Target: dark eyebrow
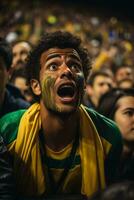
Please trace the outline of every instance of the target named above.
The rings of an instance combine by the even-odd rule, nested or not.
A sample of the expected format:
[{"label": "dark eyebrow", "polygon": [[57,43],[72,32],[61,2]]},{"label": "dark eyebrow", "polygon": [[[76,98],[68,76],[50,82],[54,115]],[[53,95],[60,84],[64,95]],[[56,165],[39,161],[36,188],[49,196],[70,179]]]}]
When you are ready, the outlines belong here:
[{"label": "dark eyebrow", "polygon": [[134,108],[130,107],[127,108],[123,110],[130,110],[134,112]]},{"label": "dark eyebrow", "polygon": [[70,54],[69,57],[73,58],[74,59],[79,60],[79,62],[81,62],[80,58],[78,56]]},{"label": "dark eyebrow", "polygon": [[[61,55],[62,54],[52,54],[48,56],[46,60],[47,61],[50,59],[57,57],[59,57],[60,59]],[[81,62],[80,58],[75,55],[69,54],[69,57],[77,60],[80,62]]]},{"label": "dark eyebrow", "polygon": [[62,56],[58,54],[52,54],[48,56],[46,60],[47,61],[50,59],[57,57],[58,57]]}]

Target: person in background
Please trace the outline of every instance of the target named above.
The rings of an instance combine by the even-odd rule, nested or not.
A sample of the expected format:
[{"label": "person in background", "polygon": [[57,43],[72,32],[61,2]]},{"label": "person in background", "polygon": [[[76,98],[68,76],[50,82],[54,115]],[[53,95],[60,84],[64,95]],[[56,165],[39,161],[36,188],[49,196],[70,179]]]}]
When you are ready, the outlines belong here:
[{"label": "person in background", "polygon": [[20,94],[20,91],[16,88],[11,85],[7,84],[8,83],[9,73],[11,67],[12,59],[12,52],[10,47],[6,41],[2,38],[0,38],[0,96],[0,117],[1,117],[7,113],[20,109],[28,108],[30,104],[25,101]]},{"label": "person in background", "polygon": [[119,179],[120,181],[125,180],[133,180],[134,182],[134,88],[123,89],[119,88],[115,88],[102,96],[99,103],[98,110],[100,113],[113,120],[116,122],[121,132],[123,139],[124,144],[123,147],[123,151],[120,166],[119,175]]},{"label": "person in background", "polygon": [[13,171],[12,166],[10,160],[10,158],[8,154],[7,149],[3,141],[3,139],[0,135],[0,200],[15,200],[16,195],[15,194],[15,182],[13,176]]},{"label": "person in background", "polygon": [[99,192],[92,196],[93,197],[88,200],[120,200],[118,199],[127,200],[133,200],[134,198],[134,182],[130,181],[125,181],[127,182],[122,182],[114,184],[110,186],[104,190]]},{"label": "person in background", "polygon": [[25,68],[21,68],[14,70],[12,76],[10,80],[10,83],[19,89],[21,93],[25,98],[25,100],[31,104],[34,102],[34,97],[31,91],[31,90],[27,84],[27,79],[26,75]]},{"label": "person in background", "polygon": [[105,48],[102,48],[98,56],[95,58],[93,66],[93,70],[96,71],[100,70],[102,69],[104,65],[110,66],[114,59],[116,59],[117,55],[119,55],[119,49],[118,45],[112,44]]},{"label": "person in background", "polygon": [[126,79],[123,79],[118,82],[117,87],[125,89],[126,88],[134,88],[134,80],[133,80],[129,78],[124,78]]},{"label": "person in background", "polygon": [[101,96],[112,88],[113,88],[114,85],[113,78],[111,75],[105,72],[101,71],[95,71],[97,72],[93,72],[89,77],[86,83],[85,96],[84,94],[83,100],[83,104],[90,108],[92,108],[96,110],[98,105],[99,100]]},{"label": "person in background", "polygon": [[28,90],[28,87],[26,83],[27,83],[26,74],[25,73],[25,69],[24,68],[20,68],[20,69],[15,70],[13,74],[12,75],[12,79],[11,77],[10,83],[11,83],[18,88],[19,88],[20,92],[21,90],[22,95],[24,95],[25,91]]},{"label": "person in background", "polygon": [[27,58],[30,51],[31,51],[32,47],[30,43],[26,41],[16,41],[12,46],[13,59],[12,62],[11,68],[13,68],[13,70],[19,68],[23,67],[25,65],[26,61]]},{"label": "person in background", "polygon": [[28,81],[37,100],[27,111],[21,110],[9,114],[0,119],[0,133],[6,142],[9,153],[13,156],[15,177],[17,188],[18,197],[46,197],[49,195],[59,195],[59,199],[61,195],[81,195],[90,196],[96,191],[104,188],[116,180],[118,164],[122,149],[122,142],[119,130],[115,124],[108,119],[100,115],[96,112],[85,107],[81,103],[86,80],[91,69],[89,53],[84,49],[79,38],[68,32],[57,31],[52,33],[45,33],[35,48],[28,57],[27,68]]},{"label": "person in background", "polygon": [[127,78],[132,80],[133,82],[134,77],[133,70],[131,66],[124,64],[119,65],[121,66],[113,66],[113,68],[112,68],[116,84],[118,85],[118,81],[119,82],[122,80]]}]

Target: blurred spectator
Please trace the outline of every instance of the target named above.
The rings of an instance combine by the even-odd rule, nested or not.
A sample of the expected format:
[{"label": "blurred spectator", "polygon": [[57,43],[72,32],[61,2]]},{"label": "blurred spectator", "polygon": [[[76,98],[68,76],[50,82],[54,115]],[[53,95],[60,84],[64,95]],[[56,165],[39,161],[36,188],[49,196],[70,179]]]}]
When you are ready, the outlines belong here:
[{"label": "blurred spectator", "polygon": [[[11,91],[8,90],[10,89],[6,87],[8,81],[10,66],[11,68],[12,58],[12,54],[11,49],[8,44],[7,44],[3,38],[0,38],[0,95],[1,93],[0,102],[0,117],[7,113],[12,111],[29,107],[29,103],[28,103],[21,98],[20,97],[16,98],[11,94]],[[14,91],[12,87],[12,93]]]},{"label": "blurred spectator", "polygon": [[102,95],[111,89],[114,85],[113,80],[110,74],[109,74],[105,72],[99,71],[95,71],[97,72],[93,72],[90,77],[89,77],[87,81],[85,95],[83,99],[83,103],[87,106],[91,108],[92,108],[96,109],[98,105],[99,100]]},{"label": "blurred spectator", "polygon": [[119,172],[119,179],[122,180],[133,180],[134,182],[134,88],[128,89],[122,89],[116,88],[106,93],[101,97],[98,108],[99,112],[109,118],[115,121],[117,124],[121,132],[123,139],[124,143],[123,152],[120,169]]},{"label": "blurred spectator", "polygon": [[83,3],[79,0],[77,4],[71,1],[67,2],[66,1],[58,2],[53,0],[45,2],[40,0],[28,2],[24,1],[21,6],[16,0],[11,1],[7,0],[2,2],[3,6],[1,10],[0,25],[1,30],[1,34],[11,43],[12,43],[18,40],[28,41],[35,45],[38,41],[38,40],[43,33],[47,31],[52,32],[56,30],[65,30],[69,31],[78,35],[82,38],[84,44],[88,49],[90,53],[94,60],[95,69],[99,69],[103,65],[111,66],[111,63],[115,63],[117,66],[121,64],[122,60],[124,60],[129,64],[133,66],[134,62],[134,56],[133,58],[134,50],[134,45],[133,41],[134,35],[134,27],[132,22],[125,15],[122,19],[122,13],[118,12],[118,16],[113,10],[106,9],[102,10],[98,7],[91,6],[90,3]]},{"label": "blurred spectator", "polygon": [[129,78],[126,78],[121,80],[117,83],[117,87],[125,89],[126,88],[134,88],[134,80],[133,80]]},{"label": "blurred spectator", "polygon": [[119,52],[118,46],[116,45],[112,45],[107,48],[101,50],[100,53],[96,58],[94,62],[93,69],[95,70],[99,70],[103,67],[102,66],[107,64],[107,66],[110,65],[111,62],[115,59]]},{"label": "blurred spectator", "polygon": [[93,195],[93,197],[88,200],[120,200],[118,199],[127,200],[133,200],[134,198],[134,182],[129,181],[127,182],[123,182],[115,184],[114,184],[110,186],[104,190],[100,192],[96,193],[98,194]]},{"label": "blurred spectator", "polygon": [[31,50],[32,46],[31,48],[31,44],[25,41],[19,41],[15,42],[12,46],[13,57],[12,66],[10,67],[14,68],[18,68],[23,67],[26,61],[26,59],[28,55]]},{"label": "blurred spectator", "polygon": [[115,66],[115,68],[113,68],[114,77],[115,79],[115,81],[118,85],[118,81],[119,82],[124,79],[129,78],[127,79],[132,79],[132,81],[134,77],[133,76],[133,70],[131,66],[124,64],[123,64],[119,66]]},{"label": "blurred spectator", "polygon": [[24,99],[30,103],[33,103],[34,101],[34,99],[32,98],[34,98],[30,89],[27,84],[27,80],[25,70],[25,68],[17,68],[19,69],[15,69],[13,72],[12,76],[10,80],[11,83],[21,91],[21,94],[26,98]]},{"label": "blurred spectator", "polygon": [[2,138],[0,135],[0,200],[15,200],[15,182],[13,178],[13,174],[12,163],[11,165],[9,154],[8,154],[6,146],[5,146]]},{"label": "blurred spectator", "polygon": [[24,96],[24,92],[28,89],[28,87],[26,83],[27,79],[26,81],[25,69],[24,68],[20,68],[15,70],[14,71],[11,78],[10,82],[15,86],[20,89],[21,92]]}]

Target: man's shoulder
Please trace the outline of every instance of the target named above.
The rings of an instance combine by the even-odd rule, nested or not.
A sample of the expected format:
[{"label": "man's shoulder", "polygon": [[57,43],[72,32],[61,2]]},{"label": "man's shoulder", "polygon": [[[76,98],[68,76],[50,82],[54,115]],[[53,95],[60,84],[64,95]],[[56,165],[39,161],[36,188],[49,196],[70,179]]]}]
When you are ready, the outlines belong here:
[{"label": "man's shoulder", "polygon": [[20,109],[26,109],[30,107],[30,104],[24,100],[20,98],[13,98],[15,97],[11,94],[10,93],[7,89],[5,92],[5,96],[1,111],[0,112],[0,117],[1,117],[8,113],[16,111]]},{"label": "man's shoulder", "polygon": [[120,140],[121,140],[121,135],[119,129],[116,124],[115,122],[108,118],[102,115],[96,111],[92,109],[90,109],[86,107],[85,108],[87,112],[91,118],[100,136],[101,137],[103,138],[112,144],[116,143],[114,142]]},{"label": "man's shoulder", "polygon": [[26,110],[22,109],[24,110],[20,110],[12,112],[11,112],[5,115],[1,118],[0,119],[0,136],[1,134],[4,139],[5,144],[7,145],[14,141],[16,138],[18,130],[18,127],[22,116]]}]

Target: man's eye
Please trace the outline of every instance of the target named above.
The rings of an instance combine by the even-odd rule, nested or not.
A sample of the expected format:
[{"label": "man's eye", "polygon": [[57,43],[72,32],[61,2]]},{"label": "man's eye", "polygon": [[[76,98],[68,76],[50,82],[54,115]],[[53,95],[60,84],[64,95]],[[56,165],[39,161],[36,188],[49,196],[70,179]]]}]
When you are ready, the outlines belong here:
[{"label": "man's eye", "polygon": [[77,64],[73,64],[69,67],[73,70],[79,71],[81,67],[79,67],[81,66]]},{"label": "man's eye", "polygon": [[99,83],[99,86],[104,86],[105,83]]},{"label": "man's eye", "polygon": [[53,71],[57,70],[57,65],[55,64],[51,64],[49,67],[50,72],[51,71]]},{"label": "man's eye", "polygon": [[133,116],[134,115],[134,111],[126,111],[125,114],[129,116]]}]

